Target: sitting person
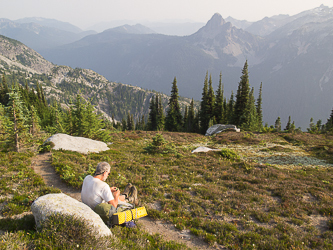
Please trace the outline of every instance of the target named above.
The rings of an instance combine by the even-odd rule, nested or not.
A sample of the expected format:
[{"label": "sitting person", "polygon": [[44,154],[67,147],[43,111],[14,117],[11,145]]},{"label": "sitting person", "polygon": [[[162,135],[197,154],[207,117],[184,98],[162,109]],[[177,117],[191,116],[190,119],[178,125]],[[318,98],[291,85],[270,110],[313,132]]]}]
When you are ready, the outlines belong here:
[{"label": "sitting person", "polygon": [[129,183],[125,188],[124,192],[120,196],[120,190],[116,187],[110,187],[105,181],[108,177],[110,173],[110,165],[106,162],[102,162],[97,165],[94,176],[89,175],[85,177],[82,187],[81,196],[82,202],[87,205],[100,215],[105,222],[109,219],[109,210],[116,208],[120,205],[127,207],[132,206],[128,202],[133,204],[138,205],[137,191],[136,187]]}]

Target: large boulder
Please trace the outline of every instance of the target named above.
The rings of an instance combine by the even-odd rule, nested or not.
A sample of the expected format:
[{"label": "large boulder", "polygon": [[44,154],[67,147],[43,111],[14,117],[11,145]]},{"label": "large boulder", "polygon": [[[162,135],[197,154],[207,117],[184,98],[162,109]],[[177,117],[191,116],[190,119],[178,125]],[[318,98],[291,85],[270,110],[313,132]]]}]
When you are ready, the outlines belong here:
[{"label": "large boulder", "polygon": [[42,196],[33,202],[31,209],[35,218],[36,223],[37,227],[40,226],[41,222],[47,219],[50,215],[55,214],[73,215],[84,220],[87,224],[93,228],[95,228],[98,233],[97,237],[101,236],[111,236],[112,234],[109,228],[105,224],[102,220],[100,216],[94,212],[91,208],[83,203],[76,200],[62,193],[57,194],[50,194]]},{"label": "large boulder", "polygon": [[74,151],[85,154],[92,153],[100,153],[98,152],[109,150],[106,143],[82,137],[78,137],[72,136],[65,134],[58,133],[48,138],[44,143],[49,142],[53,142],[55,146],[51,149],[55,150],[59,150],[60,149]]},{"label": "large boulder", "polygon": [[209,136],[225,131],[226,130],[233,130],[237,132],[241,132],[239,131],[241,130],[234,125],[214,124],[216,125],[214,125],[207,129],[206,134],[204,135]]}]

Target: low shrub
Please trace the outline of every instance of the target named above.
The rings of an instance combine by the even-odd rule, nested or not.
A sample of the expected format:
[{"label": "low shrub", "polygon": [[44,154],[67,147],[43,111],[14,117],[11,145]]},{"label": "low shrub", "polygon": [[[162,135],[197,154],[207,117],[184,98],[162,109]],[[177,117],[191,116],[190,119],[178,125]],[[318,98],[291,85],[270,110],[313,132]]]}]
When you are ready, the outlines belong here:
[{"label": "low shrub", "polygon": [[177,154],[177,152],[174,145],[165,140],[161,134],[156,134],[156,136],[152,138],[152,142],[148,144],[148,146],[144,148],[144,151],[150,154],[169,154],[169,153],[173,154]]},{"label": "low shrub", "polygon": [[49,141],[45,143],[40,146],[38,150],[40,154],[41,153],[50,152],[53,147],[54,149],[55,144],[53,142]]},{"label": "low shrub", "polygon": [[219,154],[224,158],[231,160],[237,160],[241,158],[237,155],[237,153],[230,149],[221,149],[223,150],[219,151]]}]

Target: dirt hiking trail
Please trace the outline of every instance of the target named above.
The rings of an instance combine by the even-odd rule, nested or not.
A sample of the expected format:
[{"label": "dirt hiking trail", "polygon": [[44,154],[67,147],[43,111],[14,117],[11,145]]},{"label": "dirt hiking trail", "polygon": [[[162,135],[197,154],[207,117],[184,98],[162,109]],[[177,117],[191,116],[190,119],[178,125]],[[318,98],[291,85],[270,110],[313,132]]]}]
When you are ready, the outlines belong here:
[{"label": "dirt hiking trail", "polygon": [[[201,239],[192,234],[191,234],[189,230],[180,230],[176,229],[172,223],[159,220],[154,220],[148,217],[145,217],[138,220],[138,224],[140,224],[144,230],[150,234],[155,234],[157,233],[161,235],[163,239],[168,241],[172,240],[184,244],[188,247],[192,249],[205,249],[209,250],[218,249],[227,249],[219,245],[210,246],[205,242]],[[62,192],[79,201],[81,201],[81,191],[73,188],[62,182],[59,176],[55,171],[51,164],[51,153],[46,153],[42,154],[38,154],[32,158],[31,166],[37,174],[38,174],[43,178],[46,185],[53,187],[59,188]]]}]

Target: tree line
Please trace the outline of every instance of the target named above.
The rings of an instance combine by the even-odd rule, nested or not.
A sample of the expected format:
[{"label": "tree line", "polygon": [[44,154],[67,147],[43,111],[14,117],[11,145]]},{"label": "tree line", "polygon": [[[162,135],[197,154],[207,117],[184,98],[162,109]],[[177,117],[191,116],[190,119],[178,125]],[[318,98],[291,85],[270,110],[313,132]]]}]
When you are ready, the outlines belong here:
[{"label": "tree line", "polygon": [[[64,133],[75,136],[79,136],[106,141],[110,139],[108,131],[113,129],[124,130],[138,130],[184,132],[192,132],[205,134],[207,129],[214,124],[232,124],[246,131],[282,131],[281,120],[279,116],[273,126],[263,125],[262,104],[262,83],[260,86],[258,98],[254,98],[254,88],[249,85],[248,64],[246,60],[235,96],[232,91],[229,100],[225,96],[221,72],[219,79],[218,89],[214,92],[211,74],[207,72],[204,81],[201,101],[198,109],[194,104],[194,100],[181,111],[176,76],[172,83],[171,93],[166,110],[162,103],[162,96],[157,93],[151,97],[149,105],[149,113],[147,117],[143,115],[135,120],[133,115],[129,112],[123,116],[121,122],[117,122],[112,114],[111,122],[102,115],[97,113],[95,107],[90,101],[85,101],[79,93],[75,99],[66,104],[59,105],[57,100],[51,99],[51,103],[47,103],[45,95],[38,79],[34,81],[33,86],[29,86],[27,81],[23,84],[18,83],[12,75],[8,75],[13,83],[7,84],[7,78],[4,73],[0,84],[0,141],[5,144],[7,149],[20,150],[20,146],[30,141],[34,134],[41,129],[50,133]],[[333,132],[333,111],[325,124],[320,120],[315,124],[311,118],[308,132],[312,133]],[[289,115],[288,123],[283,131],[293,132],[297,130]]]},{"label": "tree line", "polygon": [[193,132],[205,134],[208,128],[215,124],[232,124],[245,130],[258,131],[262,128],[262,84],[261,84],[258,98],[254,99],[254,88],[251,88],[249,83],[248,64],[246,60],[243,69],[241,79],[238,86],[236,97],[232,92],[228,101],[224,94],[224,86],[222,82],[222,74],[220,72],[218,90],[214,92],[211,74],[207,72],[205,77],[201,101],[199,110],[195,112],[193,98],[189,107],[185,107],[184,113],[179,109],[177,81],[175,77],[172,85],[171,96],[168,103],[168,107],[165,118],[161,108],[157,102],[159,97],[152,98],[149,109],[150,109],[147,130],[159,130]]}]

